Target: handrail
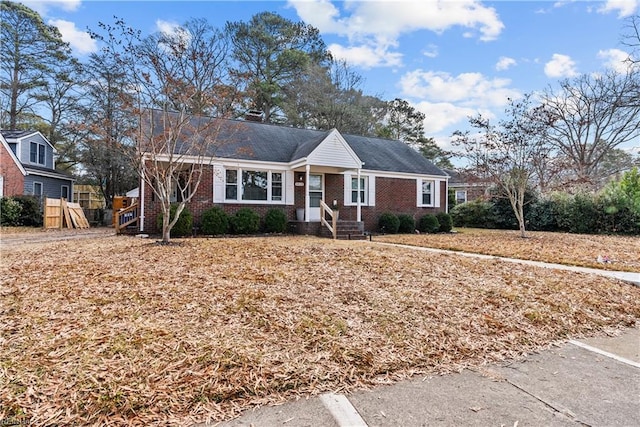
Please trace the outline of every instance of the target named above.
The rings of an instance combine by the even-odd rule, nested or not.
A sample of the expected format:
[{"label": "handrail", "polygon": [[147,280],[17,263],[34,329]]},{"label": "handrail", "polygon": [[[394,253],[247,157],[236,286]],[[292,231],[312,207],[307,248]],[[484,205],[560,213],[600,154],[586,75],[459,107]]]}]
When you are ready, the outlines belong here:
[{"label": "handrail", "polygon": [[[322,200],[320,200],[320,205],[321,211],[320,213],[321,223],[325,225],[329,230],[332,233],[333,239],[337,239],[337,211],[335,212]],[[332,221],[331,226],[328,222],[325,217],[325,212],[328,213]]]},{"label": "handrail", "polygon": [[123,229],[137,221],[139,217],[139,213],[138,208],[139,208],[138,203],[134,203],[128,207],[121,209],[115,213],[116,217],[115,227],[116,229],[116,233],[120,233]]}]

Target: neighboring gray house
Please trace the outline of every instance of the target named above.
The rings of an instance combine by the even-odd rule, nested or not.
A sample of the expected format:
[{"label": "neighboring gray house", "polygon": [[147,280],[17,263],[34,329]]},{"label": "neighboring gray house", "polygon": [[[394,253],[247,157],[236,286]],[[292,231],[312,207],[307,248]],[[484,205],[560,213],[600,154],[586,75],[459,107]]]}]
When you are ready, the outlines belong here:
[{"label": "neighboring gray house", "polygon": [[[73,202],[73,177],[55,170],[55,148],[39,131],[7,130],[0,130],[0,133],[11,152],[6,158],[19,163],[15,169],[20,171],[21,176],[15,173],[2,174],[3,196],[20,195],[31,195],[41,198],[47,197],[57,199],[63,198]],[[22,180],[22,186],[15,184]]]}]

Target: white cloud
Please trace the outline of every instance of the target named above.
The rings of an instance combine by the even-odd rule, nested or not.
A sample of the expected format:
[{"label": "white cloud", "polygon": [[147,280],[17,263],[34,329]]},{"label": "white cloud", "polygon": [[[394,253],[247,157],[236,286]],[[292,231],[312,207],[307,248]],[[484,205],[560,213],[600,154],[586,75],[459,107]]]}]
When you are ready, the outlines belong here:
[{"label": "white cloud", "polygon": [[630,65],[629,60],[628,62],[629,56],[627,52],[617,49],[611,49],[607,50],[602,50],[598,52],[598,57],[604,61],[604,66],[613,70],[620,73],[625,73],[628,69]]},{"label": "white cloud", "polygon": [[402,62],[402,54],[397,52],[390,52],[383,47],[361,45],[359,46],[346,47],[338,44],[331,44],[327,48],[336,59],[347,61],[350,65],[359,66],[365,68],[370,68],[380,66],[399,66]]},{"label": "white cloud", "polygon": [[640,6],[640,0],[607,0],[602,7],[597,10],[601,13],[618,12],[618,18],[624,18],[633,15]]},{"label": "white cloud", "polygon": [[175,34],[180,27],[180,25],[176,23],[171,22],[162,20],[156,20],[156,26],[157,30],[163,33],[168,34]]},{"label": "white cloud", "polygon": [[508,57],[504,57],[504,56],[499,58],[498,62],[496,64],[496,70],[501,71],[507,70],[509,68],[513,66],[517,65],[517,63],[515,59]]},{"label": "white cloud", "polygon": [[545,64],[544,71],[547,76],[551,78],[555,78],[572,77],[578,75],[575,62],[571,58],[570,56],[559,54],[553,54],[552,59]]},{"label": "white cloud", "polygon": [[89,33],[77,29],[74,22],[63,20],[49,20],[48,24],[57,27],[61,34],[63,40],[68,43],[74,51],[81,55],[85,55],[97,51],[97,44],[95,40],[90,37]]},{"label": "white cloud", "polygon": [[468,123],[468,117],[476,115],[479,110],[472,108],[458,106],[452,103],[441,102],[435,103],[424,101],[418,103],[414,106],[417,110],[425,114],[424,127],[425,135],[432,135],[437,134],[459,123]]},{"label": "white cloud", "polygon": [[488,79],[480,73],[464,73],[454,76],[445,72],[438,72],[415,70],[404,75],[400,81],[401,90],[403,95],[414,98],[427,99],[432,102],[454,102],[466,107],[481,108],[486,108],[506,105],[508,98],[517,98],[521,96],[520,92],[509,87],[511,80],[501,78]]},{"label": "white cloud", "polygon": [[437,46],[433,44],[429,44],[423,51],[423,55],[429,58],[436,58],[439,54],[439,50]]},{"label": "white cloud", "polygon": [[22,0],[21,3],[34,10],[42,16],[46,16],[50,8],[58,8],[67,11],[71,12],[77,10],[81,4],[81,0],[48,0],[42,1]]},{"label": "white cloud", "polygon": [[499,36],[504,27],[495,10],[476,0],[438,1],[409,0],[400,2],[390,1],[345,1],[341,11],[330,0],[289,0],[289,5],[294,8],[301,20],[314,27],[319,29],[322,34],[334,34],[348,38],[350,47],[335,46],[337,51],[357,54],[367,50],[376,56],[373,60],[363,61],[380,66],[397,66],[400,54],[393,51],[398,46],[398,38],[403,34],[424,30],[441,33],[450,28],[458,26],[467,29],[465,36],[473,36],[485,41],[494,40]]}]

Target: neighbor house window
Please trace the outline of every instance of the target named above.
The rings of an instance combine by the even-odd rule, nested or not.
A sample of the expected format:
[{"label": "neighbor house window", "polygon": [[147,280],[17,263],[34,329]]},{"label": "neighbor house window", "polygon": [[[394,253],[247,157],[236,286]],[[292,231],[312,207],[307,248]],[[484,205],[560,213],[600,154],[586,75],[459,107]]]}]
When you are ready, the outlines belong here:
[{"label": "neighbor house window", "polygon": [[230,200],[237,200],[238,188],[238,170],[226,170],[225,177],[225,199]]},{"label": "neighbor house window", "polygon": [[281,202],[283,198],[284,177],[282,172],[278,172],[235,169],[227,169],[225,172],[225,200],[232,200],[276,202]]},{"label": "neighbor house window", "polygon": [[39,144],[31,141],[30,146],[30,162],[39,164],[44,165],[45,163],[45,147],[43,144]]},{"label": "neighbor house window", "polygon": [[465,190],[456,190],[455,195],[455,200],[456,204],[459,204],[466,203],[467,199],[467,191]]},{"label": "neighbor house window", "polygon": [[429,206],[433,204],[433,189],[434,185],[433,181],[426,180],[422,180],[421,185],[421,204],[424,206]]},{"label": "neighbor house window", "polygon": [[39,197],[41,197],[43,193],[43,187],[42,183],[38,182],[34,182],[33,185],[33,195]]},{"label": "neighbor house window", "polygon": [[[360,203],[367,206],[367,200],[366,195],[368,194],[367,187],[367,177],[360,177],[359,179],[360,185],[359,189],[360,193]],[[352,177],[351,182],[351,202],[357,205],[358,201],[358,177]]]}]

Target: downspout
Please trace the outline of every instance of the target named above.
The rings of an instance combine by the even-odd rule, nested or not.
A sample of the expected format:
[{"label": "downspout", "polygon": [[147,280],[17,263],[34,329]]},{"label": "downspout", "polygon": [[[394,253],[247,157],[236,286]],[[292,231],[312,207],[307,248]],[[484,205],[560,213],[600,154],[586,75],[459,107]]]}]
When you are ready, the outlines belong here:
[{"label": "downspout", "polygon": [[362,202],[361,197],[361,170],[362,169],[358,168],[357,173],[357,221],[361,223],[361,206]]},{"label": "downspout", "polygon": [[305,222],[309,222],[310,201],[309,192],[309,185],[310,169],[310,165],[308,164],[306,165],[305,190],[305,213],[304,218]]}]

